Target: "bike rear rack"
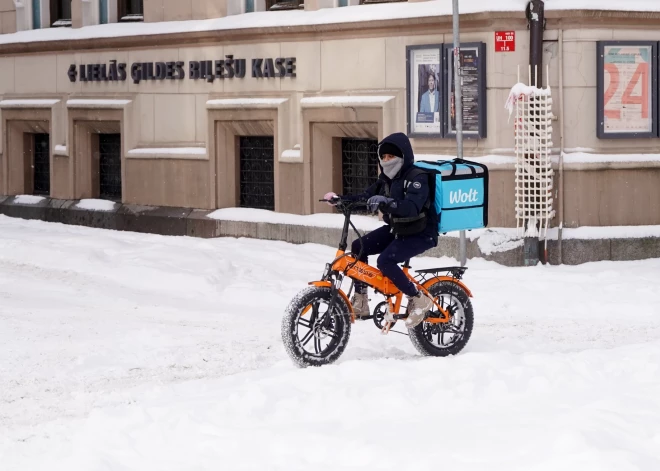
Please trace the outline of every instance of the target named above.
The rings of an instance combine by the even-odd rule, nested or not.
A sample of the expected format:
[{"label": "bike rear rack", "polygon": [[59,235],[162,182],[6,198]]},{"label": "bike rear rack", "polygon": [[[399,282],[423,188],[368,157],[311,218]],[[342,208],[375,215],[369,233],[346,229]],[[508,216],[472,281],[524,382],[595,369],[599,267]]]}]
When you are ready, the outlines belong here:
[{"label": "bike rear rack", "polygon": [[463,277],[468,267],[440,267],[438,268],[434,268],[415,270],[416,275],[414,277],[422,282],[422,283],[426,281],[432,276],[430,275],[436,276],[440,274],[446,274],[456,280],[461,280]]}]

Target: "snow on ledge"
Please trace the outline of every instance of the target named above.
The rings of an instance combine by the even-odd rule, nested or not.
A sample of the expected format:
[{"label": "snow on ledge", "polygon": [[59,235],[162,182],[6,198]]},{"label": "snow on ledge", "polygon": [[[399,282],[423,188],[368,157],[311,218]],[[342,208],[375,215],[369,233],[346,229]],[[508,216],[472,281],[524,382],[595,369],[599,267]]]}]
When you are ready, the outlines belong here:
[{"label": "snow on ledge", "polygon": [[[469,157],[464,156],[464,160],[467,160],[489,165],[515,165],[516,161],[516,156],[496,155],[483,155],[485,156]],[[415,161],[427,161],[448,160],[452,160],[457,157],[454,155],[426,154],[415,154]]]},{"label": "snow on ledge", "polygon": [[638,162],[660,162],[660,154],[596,154],[581,152],[576,152],[572,153],[564,153],[564,164],[579,163],[615,163]]},{"label": "snow on ledge", "polygon": [[112,201],[96,199],[81,199],[76,205],[77,208],[88,210],[99,211],[110,211],[114,210],[117,204]]},{"label": "snow on ledge", "polygon": [[302,163],[303,161],[300,149],[288,149],[283,151],[280,157],[279,161],[286,163]]},{"label": "snow on ledge", "polygon": [[129,158],[164,158],[179,159],[202,160],[207,160],[207,152],[205,147],[174,147],[172,148],[136,148],[128,151],[127,156]]},{"label": "snow on ledge", "polygon": [[[660,166],[660,154],[601,154],[581,152],[576,152],[572,153],[564,153],[564,165],[570,169],[571,166],[578,167],[583,165],[592,166],[595,168],[610,168],[614,164],[631,164],[648,163],[650,167]],[[515,166],[517,160],[515,156],[501,155],[495,155],[491,154],[489,155],[470,157],[464,157],[465,160],[469,160],[485,164],[489,166]],[[415,161],[422,161],[451,160],[456,158],[456,155],[428,154],[415,154]],[[559,165],[559,156],[555,155],[551,157],[553,165]]]},{"label": "snow on ledge", "polygon": [[[28,42],[78,40],[100,38],[143,36],[192,32],[225,31],[274,27],[287,27],[340,24],[385,20],[425,18],[452,15],[452,3],[446,0],[438,1],[391,3],[349,6],[338,8],[325,8],[315,11],[306,11],[302,10],[257,12],[203,20],[172,21],[149,23],[122,23],[88,26],[81,28],[47,28],[0,35],[0,44],[24,43]],[[528,0],[501,0],[497,2],[482,0],[461,0],[460,14],[492,12],[517,12],[524,15]],[[614,11],[623,9],[621,1],[585,0],[555,0],[546,2],[545,11],[566,10],[577,10]],[[660,3],[656,0],[631,0],[625,4],[625,10],[645,12],[660,12]]]},{"label": "snow on ledge", "polygon": [[58,99],[8,99],[0,101],[0,108],[49,108],[61,101]]},{"label": "snow on ledge", "polygon": [[67,107],[72,108],[122,108],[129,104],[133,100],[121,99],[71,99],[67,101]]},{"label": "snow on ledge", "polygon": [[[218,220],[261,223],[283,224],[313,227],[336,228],[343,228],[344,215],[333,213],[321,213],[309,215],[301,215],[246,208],[225,208],[213,211],[207,217]],[[574,239],[584,240],[607,239],[632,239],[660,237],[660,225],[652,226],[617,226],[564,228],[562,238],[567,240]],[[477,240],[481,251],[487,255],[498,252],[508,251],[523,245],[523,238],[516,228],[491,227],[466,231],[466,238],[471,241]],[[361,216],[352,216],[352,220],[358,229],[362,230],[371,231],[384,225],[383,221],[374,216]],[[558,240],[558,228],[549,228],[548,233],[548,240]],[[440,234],[440,238],[458,238],[461,234],[457,231]]]},{"label": "snow on ledge", "polygon": [[37,204],[45,200],[46,198],[41,196],[29,195],[19,195],[14,198],[14,203],[21,204],[30,205]]},{"label": "snow on ledge", "polygon": [[68,156],[68,153],[67,146],[61,145],[56,145],[54,148],[53,154],[55,155]]},{"label": "snow on ledge", "polygon": [[243,108],[276,108],[288,100],[285,98],[229,98],[227,99],[213,99],[207,101],[207,108],[212,109]]},{"label": "snow on ledge", "polygon": [[309,97],[302,98],[300,102],[302,108],[338,107],[372,106],[374,105],[383,106],[387,103],[395,98],[394,96],[373,96],[369,95],[363,96],[354,96],[331,96]]},{"label": "snow on ledge", "polygon": [[[332,228],[343,228],[344,216],[340,214],[330,213],[321,213],[309,215],[301,215],[286,213],[279,213],[265,210],[246,208],[225,208],[214,211],[207,216],[212,219],[242,222],[250,222],[280,224],[285,224],[301,226]],[[358,229],[370,231],[382,226],[384,223],[375,217],[367,216],[352,216],[351,220],[355,224]]]}]

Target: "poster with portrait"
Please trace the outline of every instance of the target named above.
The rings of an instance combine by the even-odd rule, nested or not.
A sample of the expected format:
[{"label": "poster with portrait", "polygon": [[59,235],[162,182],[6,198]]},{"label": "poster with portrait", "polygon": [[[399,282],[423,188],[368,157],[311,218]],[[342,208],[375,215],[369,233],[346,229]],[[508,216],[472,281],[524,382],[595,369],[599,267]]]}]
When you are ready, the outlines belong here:
[{"label": "poster with portrait", "polygon": [[[463,134],[465,138],[485,138],[487,133],[486,67],[486,43],[469,43],[460,45],[460,72],[462,91]],[[444,49],[445,79],[445,92],[448,105],[446,110],[445,125],[445,137],[455,136],[456,130],[455,86],[454,73],[454,53],[453,45],[445,45]]]},{"label": "poster with portrait", "polygon": [[407,56],[407,96],[408,108],[407,112],[408,128],[408,135],[412,137],[442,137],[442,112],[444,104],[441,81],[442,77],[442,45],[425,45],[421,46],[408,46],[406,50]]},{"label": "poster with portrait", "polygon": [[624,138],[657,137],[658,128],[657,123],[656,91],[657,85],[657,43],[641,41],[604,41],[598,43],[598,138]]}]

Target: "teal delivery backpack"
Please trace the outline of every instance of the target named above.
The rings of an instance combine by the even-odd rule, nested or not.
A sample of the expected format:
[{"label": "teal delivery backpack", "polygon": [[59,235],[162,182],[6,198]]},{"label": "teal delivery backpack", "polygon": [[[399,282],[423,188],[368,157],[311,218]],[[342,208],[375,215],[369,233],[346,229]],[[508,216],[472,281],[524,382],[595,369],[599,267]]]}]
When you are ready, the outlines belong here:
[{"label": "teal delivery backpack", "polygon": [[435,195],[434,202],[439,219],[438,233],[485,228],[488,223],[488,168],[484,165],[476,162],[459,159],[455,159],[447,161],[421,161],[415,162],[415,166],[435,175],[433,191]]}]

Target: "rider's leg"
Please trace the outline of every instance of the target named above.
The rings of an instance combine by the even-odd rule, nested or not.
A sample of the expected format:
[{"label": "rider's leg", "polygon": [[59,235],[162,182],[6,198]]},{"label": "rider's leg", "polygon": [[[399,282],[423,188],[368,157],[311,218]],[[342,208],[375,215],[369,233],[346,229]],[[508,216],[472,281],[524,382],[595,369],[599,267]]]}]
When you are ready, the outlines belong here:
[{"label": "rider's leg", "polygon": [[[386,225],[375,230],[362,237],[362,241],[364,248],[360,261],[368,264],[368,256],[376,254],[381,252],[394,240],[394,236],[390,232],[390,226]],[[357,281],[355,283],[355,293],[352,298],[351,301],[355,314],[358,318],[370,315],[370,309],[368,304],[367,285]],[[357,238],[351,245],[351,251],[357,255],[360,251],[360,242]]]},{"label": "rider's leg", "polygon": [[432,300],[422,294],[408,278],[403,271],[398,265],[406,260],[418,255],[435,246],[436,243],[432,237],[421,235],[395,239],[381,254],[378,258],[377,266],[382,272],[387,277],[408,297],[408,317],[405,322],[408,327],[414,327],[422,321],[426,312],[432,308]]}]

